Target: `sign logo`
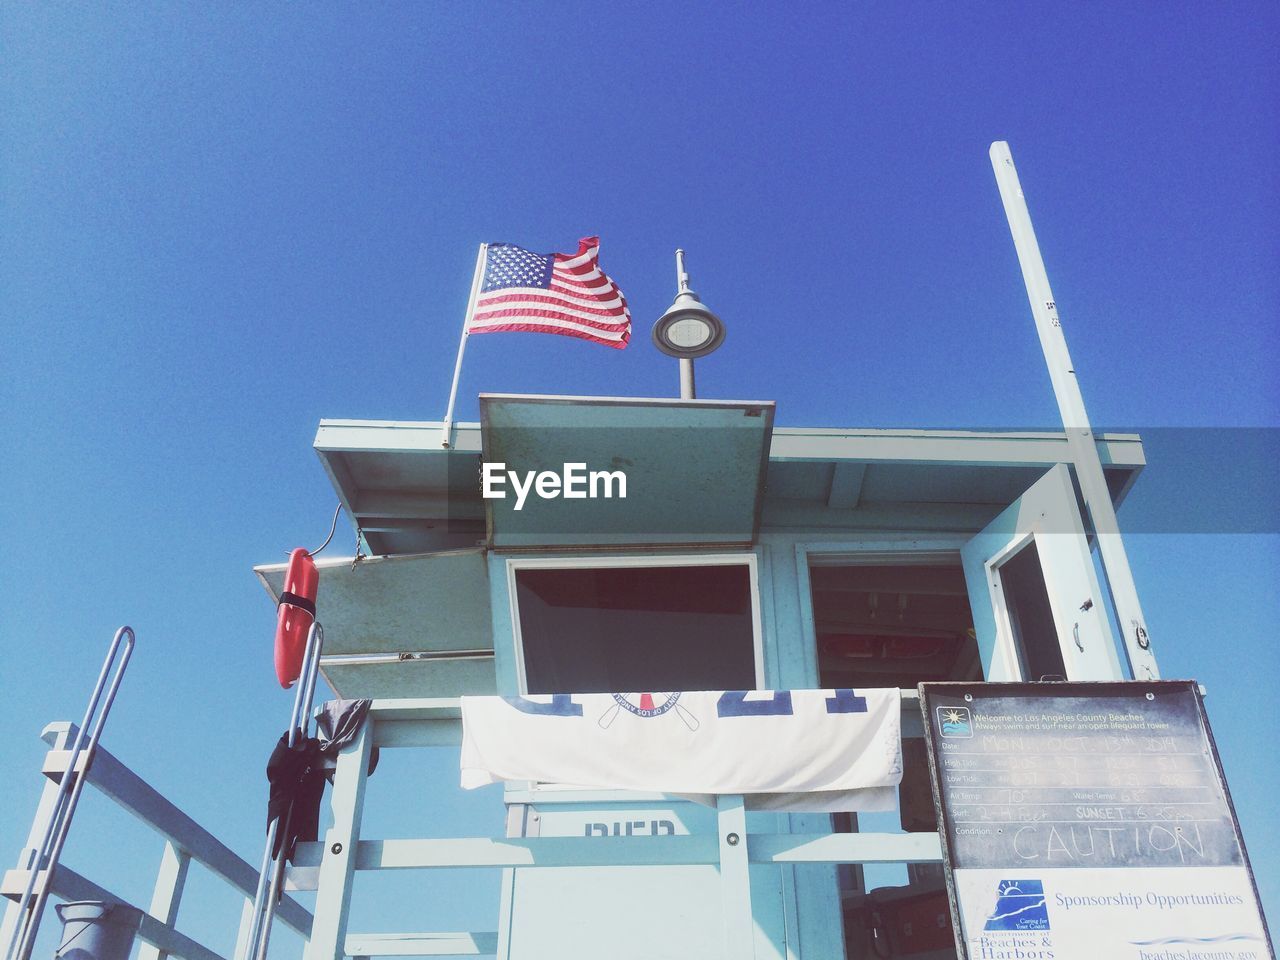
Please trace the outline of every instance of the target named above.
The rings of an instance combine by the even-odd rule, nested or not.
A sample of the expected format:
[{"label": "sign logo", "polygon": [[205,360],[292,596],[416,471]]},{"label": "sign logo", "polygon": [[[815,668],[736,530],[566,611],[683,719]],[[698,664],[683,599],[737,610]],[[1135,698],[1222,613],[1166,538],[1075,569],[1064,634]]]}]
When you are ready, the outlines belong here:
[{"label": "sign logo", "polygon": [[997,890],[997,900],[991,915],[985,920],[984,931],[1010,931],[1017,932],[1049,930],[1050,926],[1042,881],[1030,879],[1000,880]]},{"label": "sign logo", "polygon": [[624,710],[633,715],[645,719],[661,716],[673,710],[690,730],[696,730],[700,724],[689,710],[679,704],[680,692],[666,692],[662,693],[644,692],[641,693],[615,693],[611,695],[615,702],[600,718],[598,722],[601,728],[607,729],[618,715],[619,711]]},{"label": "sign logo", "polygon": [[973,734],[969,708],[961,706],[937,707],[938,720],[942,738],[971,738]]}]

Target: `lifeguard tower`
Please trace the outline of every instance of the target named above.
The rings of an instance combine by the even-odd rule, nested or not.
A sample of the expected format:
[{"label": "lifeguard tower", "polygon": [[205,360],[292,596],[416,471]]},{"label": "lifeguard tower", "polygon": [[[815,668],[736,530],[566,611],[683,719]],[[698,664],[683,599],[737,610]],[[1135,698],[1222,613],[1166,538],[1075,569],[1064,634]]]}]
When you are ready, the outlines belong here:
[{"label": "lifeguard tower", "polygon": [[[307,958],[375,954],[344,923],[354,871],[470,864],[501,867],[503,895],[495,930],[475,932],[470,941],[500,957],[654,956],[952,956],[937,834],[923,753],[916,684],[933,680],[1123,679],[1122,652],[1106,612],[1080,515],[1065,434],[775,428],[772,402],[481,395],[481,423],[455,425],[449,448],[439,444],[440,423],[323,421],[314,447],[374,557],[323,561],[324,677],[342,697],[373,699],[369,729],[339,758],[330,834],[300,852],[293,874],[320,891]],[[534,783],[507,786],[507,840],[385,840],[360,834],[368,750],[458,742],[456,697],[644,690],[849,688],[894,687],[902,691],[905,770],[898,813],[871,817],[745,811],[741,798],[721,797],[717,808],[658,794],[569,791]],[[480,462],[556,472],[567,462],[627,469],[627,499],[515,502],[481,498]],[[1138,436],[1105,434],[1095,441],[1115,503],[1122,501],[1144,464]],[[867,875],[899,863],[897,882],[869,893]],[[257,568],[273,597],[279,594],[282,565]]]}]

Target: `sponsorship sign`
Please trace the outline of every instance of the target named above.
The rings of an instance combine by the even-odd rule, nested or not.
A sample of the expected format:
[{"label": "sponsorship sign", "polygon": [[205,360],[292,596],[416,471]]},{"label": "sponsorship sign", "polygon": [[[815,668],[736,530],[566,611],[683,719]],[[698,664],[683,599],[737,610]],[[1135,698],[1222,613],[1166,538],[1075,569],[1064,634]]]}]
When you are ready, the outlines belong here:
[{"label": "sponsorship sign", "polygon": [[921,702],[959,956],[971,960],[1065,960],[1072,957],[1117,960],[1263,960],[1275,957],[1258,902],[1254,882],[1196,684],[1189,681],[1109,683],[921,684]]},{"label": "sponsorship sign", "polygon": [[839,690],[652,692],[500,697],[463,697],[462,786],[469,788],[506,779],[594,788],[639,790],[681,795],[704,800],[719,794],[742,794],[751,809],[824,810],[889,809],[902,776],[899,691],[895,689]]}]

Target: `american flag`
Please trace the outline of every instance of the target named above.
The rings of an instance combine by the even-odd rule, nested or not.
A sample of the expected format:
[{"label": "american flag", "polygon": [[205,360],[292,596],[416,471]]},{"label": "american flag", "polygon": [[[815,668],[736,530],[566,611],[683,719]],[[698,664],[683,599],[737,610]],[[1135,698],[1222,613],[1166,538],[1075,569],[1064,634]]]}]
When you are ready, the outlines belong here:
[{"label": "american flag", "polygon": [[477,293],[475,306],[466,328],[470,334],[510,331],[553,333],[585,339],[619,349],[625,348],[630,338],[630,314],[625,297],[614,282],[601,271],[598,262],[599,238],[582,238],[577,254],[537,254],[511,244],[489,244],[486,252],[481,285]]}]

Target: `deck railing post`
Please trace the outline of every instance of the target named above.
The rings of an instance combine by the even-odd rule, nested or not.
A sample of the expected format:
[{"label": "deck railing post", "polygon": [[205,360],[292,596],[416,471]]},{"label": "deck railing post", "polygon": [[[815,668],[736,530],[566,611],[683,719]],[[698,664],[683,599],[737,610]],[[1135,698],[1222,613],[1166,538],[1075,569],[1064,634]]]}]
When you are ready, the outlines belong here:
[{"label": "deck railing post", "polygon": [[245,960],[249,946],[249,941],[256,918],[255,903],[255,898],[250,896],[245,898],[242,910],[240,923],[237,934],[236,944],[232,955],[235,960]]},{"label": "deck railing post", "polygon": [[[150,915],[168,926],[175,926],[191,856],[171,841],[166,841],[149,910]],[[138,960],[169,960],[169,954],[146,942],[139,949]]]},{"label": "deck railing post", "polygon": [[[32,864],[53,817],[61,789],[57,781],[46,778],[27,839],[22,849],[17,866],[18,870],[40,869],[42,864]],[[18,901],[8,901],[0,927],[0,950],[11,942],[18,925],[21,909]],[[57,731],[49,742],[49,753],[66,750],[76,728],[69,724],[65,728]]]},{"label": "deck railing post", "polygon": [[755,956],[754,922],[752,909],[744,798],[740,795],[721,795],[717,799],[721,893],[725,935],[725,960],[749,960]]},{"label": "deck railing post", "polygon": [[325,835],[314,913],[315,918],[310,938],[303,955],[305,960],[344,960],[348,909],[350,904],[361,825],[364,798],[375,720],[371,715],[354,740],[338,754],[330,803],[335,823]]}]

